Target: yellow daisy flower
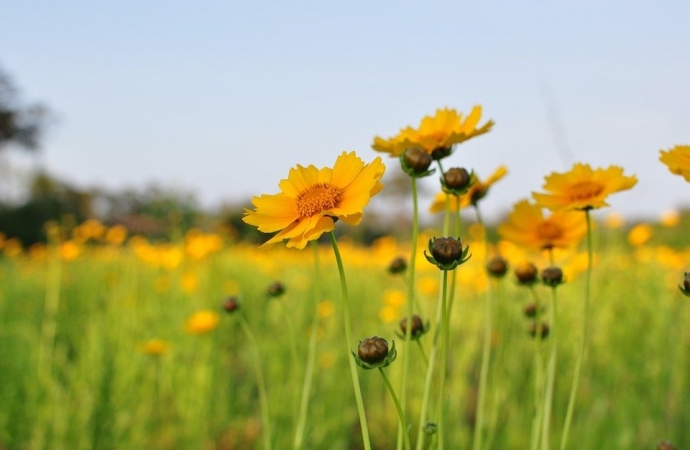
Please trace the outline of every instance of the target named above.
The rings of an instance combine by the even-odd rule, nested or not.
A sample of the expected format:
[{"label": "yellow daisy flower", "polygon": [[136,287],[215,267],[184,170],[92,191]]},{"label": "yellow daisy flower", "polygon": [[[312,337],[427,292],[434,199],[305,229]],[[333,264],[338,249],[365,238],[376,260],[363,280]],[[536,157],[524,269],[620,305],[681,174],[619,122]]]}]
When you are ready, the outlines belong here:
[{"label": "yellow daisy flower", "polygon": [[549,193],[533,193],[533,197],[539,205],[553,211],[576,210],[584,210],[600,208],[608,205],[605,201],[609,194],[632,188],[637,182],[637,178],[633,176],[624,176],[622,167],[612,166],[606,169],[598,168],[594,170],[587,164],[576,163],[568,173],[553,173],[546,177],[543,187]]},{"label": "yellow daisy flower", "polygon": [[399,156],[408,148],[420,148],[438,159],[449,154],[453,145],[459,144],[476,136],[489,132],[494,124],[492,119],[477,129],[478,123],[481,117],[482,107],[477,105],[464,120],[462,114],[453,109],[445,108],[437,110],[434,116],[426,116],[422,120],[418,129],[408,127],[402,129],[397,136],[387,139],[375,137],[372,146],[373,150],[389,153],[393,156]]},{"label": "yellow daisy flower", "polygon": [[678,145],[667,151],[661,150],[659,160],[667,166],[672,173],[683,176],[686,181],[690,182],[690,145]]},{"label": "yellow daisy flower", "polygon": [[220,320],[219,314],[214,311],[208,310],[200,310],[191,315],[184,323],[184,331],[189,334],[196,335],[201,335],[209,333],[216,328]]},{"label": "yellow daisy flower", "polygon": [[521,246],[537,249],[567,248],[575,245],[587,234],[587,227],[584,215],[577,212],[567,211],[553,213],[545,218],[541,206],[530,203],[527,199],[517,203],[505,222],[497,228],[503,238]]},{"label": "yellow daisy flower", "polygon": [[325,168],[319,169],[312,165],[305,167],[298,165],[290,170],[288,177],[279,183],[280,193],[273,195],[262,195],[251,200],[256,210],[245,210],[244,222],[256,226],[263,233],[279,232],[263,245],[269,245],[287,239],[287,247],[304,248],[309,241],[318,239],[322,233],[333,231],[336,218],[349,225],[358,225],[361,221],[364,207],[369,203],[370,198],[378,193],[384,187],[380,180],[386,168],[379,157],[369,164],[365,164],[354,152],[343,152],[337,159],[333,168]]},{"label": "yellow daisy flower", "polygon": [[[501,165],[485,182],[477,178],[465,194],[458,197],[450,194],[450,211],[457,211],[458,206],[462,209],[472,205],[476,205],[477,202],[486,196],[490,187],[496,182],[503,178],[507,173],[507,168]],[[432,213],[437,213],[445,211],[446,197],[449,195],[442,191],[435,196],[429,210]]]}]

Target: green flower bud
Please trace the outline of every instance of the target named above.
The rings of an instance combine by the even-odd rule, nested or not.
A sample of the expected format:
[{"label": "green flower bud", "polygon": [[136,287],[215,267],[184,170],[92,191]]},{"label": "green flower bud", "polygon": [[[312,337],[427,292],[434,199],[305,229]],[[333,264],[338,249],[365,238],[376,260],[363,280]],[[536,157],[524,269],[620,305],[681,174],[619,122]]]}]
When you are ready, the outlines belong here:
[{"label": "green flower bud", "polygon": [[[418,339],[422,336],[427,333],[430,327],[428,322],[425,324],[419,315],[413,315],[410,317],[411,325],[411,339],[414,340]],[[408,318],[404,317],[399,321],[400,332],[396,333],[402,339],[406,339],[407,333],[407,328]]]},{"label": "green flower bud", "polygon": [[235,296],[231,296],[227,297],[223,304],[223,309],[228,313],[232,313],[238,310],[240,306],[239,299]]},{"label": "green flower bud", "polygon": [[401,273],[405,271],[407,267],[407,261],[402,257],[397,257],[391,261],[388,268],[388,272],[392,274],[397,274]]},{"label": "green flower bud", "polygon": [[508,267],[508,263],[506,259],[498,255],[491,258],[487,264],[487,270],[490,276],[497,278],[501,278],[507,273]]},{"label": "green flower bud", "polygon": [[538,272],[536,266],[530,262],[526,262],[521,264],[515,268],[515,275],[520,285],[532,285],[538,281],[537,276]]},{"label": "green flower bud", "polygon": [[278,297],[282,296],[285,292],[285,287],[281,282],[277,281],[275,281],[269,285],[266,292],[269,297]]},{"label": "green flower bud", "polygon": [[564,282],[563,278],[563,274],[562,270],[558,267],[548,267],[542,271],[541,276],[542,282],[546,285],[551,287],[555,287],[560,284]]},{"label": "green flower bud", "polygon": [[408,149],[400,155],[401,169],[411,177],[420,178],[433,174],[434,170],[429,168],[432,162],[431,155],[423,150],[415,147]]},{"label": "green flower bud", "polygon": [[441,238],[433,238],[429,240],[428,248],[430,255],[424,252],[426,259],[431,263],[435,265],[442,270],[453,270],[459,265],[465,263],[469,258],[468,254],[469,246],[467,246],[463,249],[462,244],[460,240],[452,237],[443,237]]},{"label": "green flower bud", "polygon": [[397,358],[397,352],[395,348],[395,341],[392,342],[390,349],[386,340],[377,336],[360,340],[357,353],[352,352],[356,363],[361,367],[365,369],[382,368],[391,364]]}]

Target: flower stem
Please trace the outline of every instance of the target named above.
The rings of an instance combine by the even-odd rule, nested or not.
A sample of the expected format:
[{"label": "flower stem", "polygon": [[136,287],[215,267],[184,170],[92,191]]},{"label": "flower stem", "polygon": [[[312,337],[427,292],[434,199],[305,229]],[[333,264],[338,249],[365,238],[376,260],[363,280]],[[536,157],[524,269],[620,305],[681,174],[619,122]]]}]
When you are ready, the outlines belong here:
[{"label": "flower stem", "polygon": [[[406,406],[408,374],[409,372],[411,345],[412,317],[414,313],[414,305],[415,273],[418,233],[418,198],[416,178],[411,177],[411,185],[413,201],[413,218],[412,227],[411,248],[408,277],[407,296],[407,310],[405,340],[405,348],[402,356],[403,360],[403,366],[401,394],[401,406],[404,411]],[[407,435],[407,424],[401,424],[398,429],[397,442],[397,449],[400,450],[403,440],[403,435]],[[409,441],[409,435],[405,438]]]},{"label": "flower stem", "polygon": [[[473,450],[478,450],[482,449],[482,445],[484,429],[486,395],[487,383],[491,353],[492,313],[492,295],[489,282],[487,286],[485,301],[485,320],[483,338],[483,344],[482,359],[480,371],[479,390],[478,395],[476,416],[477,420],[475,426],[473,442]],[[479,207],[475,207],[478,222],[484,230],[485,248],[485,267],[488,260],[488,235]]]},{"label": "flower stem", "polygon": [[557,311],[557,287],[552,287],[552,306],[550,312],[550,319],[551,327],[549,335],[550,343],[550,351],[547,369],[547,373],[544,402],[542,434],[542,450],[548,450],[550,447],[550,439],[549,435],[550,429],[550,421],[552,409],[555,378],[555,374],[557,355],[557,327],[556,323]]},{"label": "flower stem", "polygon": [[591,218],[588,210],[585,210],[587,227],[588,266],[585,283],[585,290],[583,312],[582,334],[581,338],[579,351],[577,356],[573,379],[568,404],[561,440],[560,449],[566,450],[568,438],[573,415],[575,401],[578,391],[582,362],[585,352],[588,335],[588,327],[589,305],[590,289],[593,259]]},{"label": "flower stem", "polygon": [[530,290],[535,300],[536,314],[534,319],[535,328],[534,343],[535,341],[534,355],[535,377],[534,402],[534,415],[532,425],[530,450],[535,450],[539,447],[541,426],[542,426],[543,408],[543,388],[544,384],[543,375],[543,369],[541,353],[543,335],[541,315],[542,306],[539,298],[533,286],[530,286]]},{"label": "flower stem", "polygon": [[441,450],[445,449],[445,406],[445,382],[447,369],[448,359],[449,327],[449,320],[447,308],[447,285],[448,271],[444,270],[443,275],[442,313],[442,322],[441,326],[442,342],[441,365],[440,370],[439,393],[439,407],[438,434],[438,448]]},{"label": "flower stem", "polygon": [[243,314],[239,313],[238,316],[238,320],[254,350],[255,356],[255,372],[257,379],[258,388],[263,430],[262,434],[264,443],[264,449],[269,450],[272,448],[271,439],[271,432],[268,409],[268,401],[266,391],[265,381],[262,368],[260,362],[260,356],[257,341]]},{"label": "flower stem", "polygon": [[316,241],[312,241],[312,245],[314,256],[314,280],[316,280],[313,284],[313,306],[314,314],[312,320],[307,359],[301,395],[300,405],[293,446],[295,450],[301,449],[303,445],[307,414],[309,403],[314,370],[318,329],[318,316],[317,307],[320,295],[318,279],[320,281],[320,266],[318,245]]},{"label": "flower stem", "polygon": [[352,342],[351,333],[351,322],[349,302],[349,297],[345,275],[343,264],[334,233],[331,231],[329,235],[334,252],[339,272],[342,292],[344,316],[344,324],[346,340],[346,348],[353,386],[359,417],[363,442],[365,450],[371,450],[371,446],[366,416],[355,362],[351,355],[350,343]]},{"label": "flower stem", "polygon": [[[406,427],[406,421],[404,413],[400,403],[390,382],[383,369],[384,368],[379,367],[378,369],[383,378],[386,385],[393,400],[397,410],[401,426]],[[405,450],[411,450],[411,446],[410,442],[409,433],[403,433],[404,438],[403,441]]]}]

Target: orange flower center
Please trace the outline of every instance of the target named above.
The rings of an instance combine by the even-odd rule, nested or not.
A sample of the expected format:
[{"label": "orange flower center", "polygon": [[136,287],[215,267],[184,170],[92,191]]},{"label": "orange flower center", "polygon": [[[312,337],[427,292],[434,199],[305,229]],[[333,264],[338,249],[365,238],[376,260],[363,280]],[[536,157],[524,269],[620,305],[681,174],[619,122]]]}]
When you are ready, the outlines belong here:
[{"label": "orange flower center", "polygon": [[328,183],[318,183],[311,186],[299,194],[296,200],[297,210],[301,217],[310,217],[321,212],[335,207],[340,199],[340,191],[335,187]]},{"label": "orange flower center", "polygon": [[598,183],[591,181],[582,181],[573,184],[569,187],[568,191],[568,195],[571,201],[580,201],[590,199],[595,197],[599,195],[604,190],[604,186]]},{"label": "orange flower center", "polygon": [[544,221],[538,225],[536,230],[539,238],[547,243],[546,246],[551,246],[553,242],[563,236],[563,229],[559,226],[548,221]]}]

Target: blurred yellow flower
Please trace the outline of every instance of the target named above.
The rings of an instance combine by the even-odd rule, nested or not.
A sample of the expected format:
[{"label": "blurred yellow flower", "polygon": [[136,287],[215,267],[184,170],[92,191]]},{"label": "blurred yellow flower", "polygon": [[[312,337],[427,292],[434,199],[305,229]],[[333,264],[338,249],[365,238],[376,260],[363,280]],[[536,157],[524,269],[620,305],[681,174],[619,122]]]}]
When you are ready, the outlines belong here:
[{"label": "blurred yellow flower", "polygon": [[483,181],[477,178],[465,194],[458,197],[446,193],[442,191],[436,195],[429,210],[432,213],[437,213],[445,211],[446,198],[450,196],[450,211],[457,211],[458,205],[462,209],[471,206],[476,205],[480,200],[486,196],[491,186],[504,177],[507,173],[507,168],[501,165],[487,180]]},{"label": "blurred yellow flower", "polygon": [[105,239],[108,243],[112,245],[117,246],[121,245],[125,240],[127,236],[127,228],[122,225],[114,225],[107,230],[105,235]]},{"label": "blurred yellow flower", "polygon": [[669,170],[674,174],[681,175],[685,180],[690,182],[690,146],[686,145],[678,145],[667,151],[661,150],[659,160],[668,167]]},{"label": "blurred yellow flower", "polygon": [[184,331],[189,334],[196,335],[201,335],[209,333],[218,325],[220,318],[219,314],[217,312],[209,310],[200,310],[190,316],[184,324]]},{"label": "blurred yellow flower", "polygon": [[407,296],[405,292],[401,290],[386,290],[383,294],[383,302],[387,305],[393,307],[398,308],[405,304]]},{"label": "blurred yellow flower", "polygon": [[527,199],[517,203],[505,222],[497,228],[503,238],[525,247],[543,250],[543,249],[564,248],[575,246],[586,235],[587,227],[584,215],[572,211],[555,212],[545,218],[541,206],[530,203]]},{"label": "blurred yellow flower", "polygon": [[151,339],[140,344],[139,347],[140,351],[146,354],[154,356],[160,356],[169,352],[170,347],[169,343],[163,340],[159,339]]},{"label": "blurred yellow flower", "polygon": [[40,260],[45,259],[48,255],[48,251],[46,245],[41,243],[37,243],[32,245],[29,249],[29,257],[34,260]]},{"label": "blurred yellow flower", "polygon": [[222,249],[223,243],[222,239],[219,235],[203,233],[201,230],[195,228],[188,231],[185,236],[185,249],[188,255],[194,259],[199,260],[203,259],[213,253],[217,252]]},{"label": "blurred yellow flower", "polygon": [[93,219],[89,219],[84,222],[76,227],[72,231],[72,235],[75,240],[83,242],[90,240],[97,240],[101,238],[104,234],[105,228],[103,224],[97,220]]},{"label": "blurred yellow flower", "polygon": [[628,239],[630,243],[634,246],[639,246],[643,245],[649,241],[653,234],[651,225],[645,223],[641,223],[633,227],[630,231],[628,235]]},{"label": "blurred yellow flower", "polygon": [[245,210],[244,222],[258,227],[259,231],[266,233],[279,232],[263,245],[269,245],[287,239],[287,247],[304,248],[309,241],[318,239],[321,234],[332,231],[335,223],[334,219],[338,219],[349,225],[358,225],[361,221],[364,207],[369,203],[371,197],[377,194],[384,187],[380,180],[386,168],[379,157],[369,164],[365,164],[354,152],[343,152],[337,159],[333,168],[318,169],[312,165],[305,167],[299,165],[291,169],[288,177],[280,182],[281,193],[273,195],[263,195],[252,199],[255,210]]},{"label": "blurred yellow flower", "polygon": [[193,272],[187,272],[183,274],[181,281],[181,286],[184,293],[190,294],[197,290],[198,284],[198,277]]},{"label": "blurred yellow flower", "polygon": [[625,221],[624,217],[620,214],[615,212],[607,215],[604,220],[605,226],[609,229],[616,229],[620,228],[625,225]]},{"label": "blurred yellow flower", "polygon": [[622,167],[612,166],[606,169],[598,168],[593,170],[588,164],[576,163],[570,171],[565,173],[553,173],[545,177],[543,188],[548,193],[533,193],[533,197],[539,205],[553,211],[578,210],[584,210],[600,208],[608,205],[605,200],[610,194],[620,191],[630,189],[638,182],[635,176],[624,176]]},{"label": "blurred yellow flower", "polygon": [[662,212],[660,219],[661,224],[665,227],[671,228],[675,227],[679,225],[681,219],[681,215],[679,211],[675,210],[666,210]]},{"label": "blurred yellow flower", "polygon": [[391,323],[399,319],[400,312],[399,308],[392,306],[388,305],[383,307],[379,311],[379,319],[384,323]]},{"label": "blurred yellow flower", "polygon": [[490,120],[477,129],[477,125],[481,117],[482,107],[476,105],[464,120],[462,114],[453,109],[445,108],[437,110],[434,116],[427,116],[422,119],[420,126],[416,129],[409,127],[402,129],[397,136],[387,139],[375,137],[371,148],[377,151],[388,153],[392,156],[399,156],[408,148],[419,148],[432,155],[436,159],[449,155],[453,145],[461,143],[476,136],[489,132],[495,123]]},{"label": "blurred yellow flower", "polygon": [[74,241],[72,239],[61,244],[60,249],[60,253],[63,260],[68,261],[72,261],[78,258],[81,252],[81,246]]},{"label": "blurred yellow flower", "polygon": [[9,257],[16,257],[21,255],[23,251],[22,244],[20,240],[16,238],[11,238],[4,241],[3,247],[5,255]]},{"label": "blurred yellow flower", "polygon": [[324,319],[329,317],[333,315],[335,311],[335,303],[330,300],[322,300],[317,305],[317,313],[319,318]]},{"label": "blurred yellow flower", "polygon": [[431,276],[423,276],[418,279],[417,283],[417,287],[420,293],[427,296],[433,296],[438,294],[439,286],[439,281],[437,277]]}]

